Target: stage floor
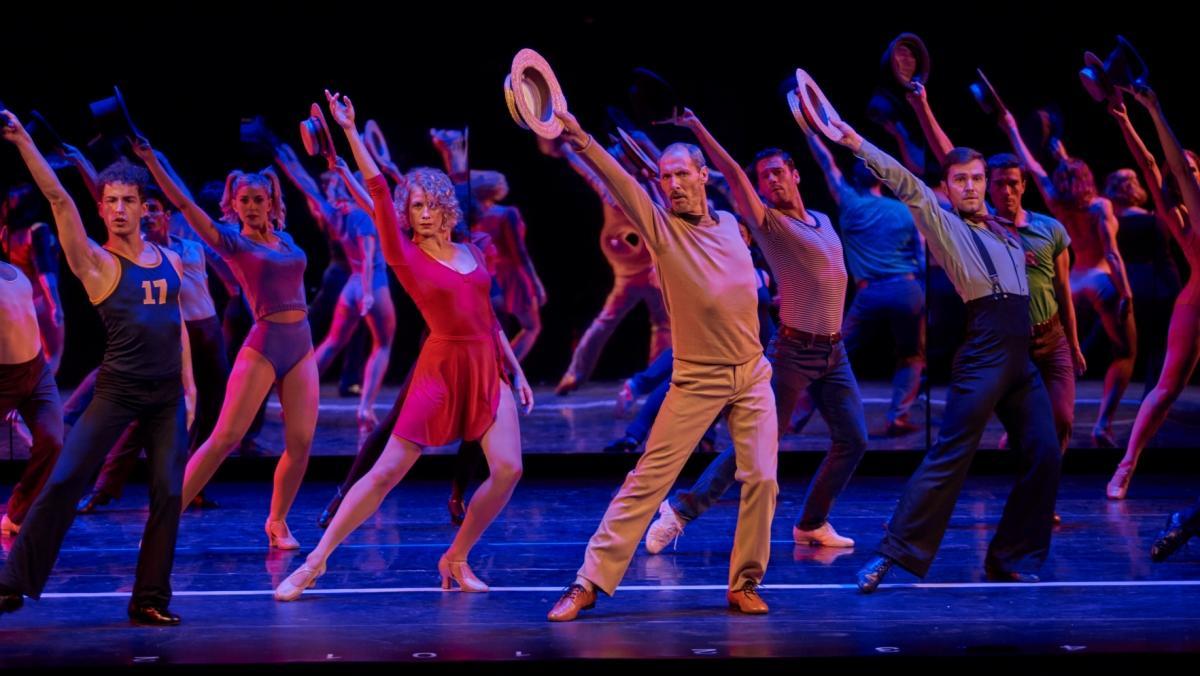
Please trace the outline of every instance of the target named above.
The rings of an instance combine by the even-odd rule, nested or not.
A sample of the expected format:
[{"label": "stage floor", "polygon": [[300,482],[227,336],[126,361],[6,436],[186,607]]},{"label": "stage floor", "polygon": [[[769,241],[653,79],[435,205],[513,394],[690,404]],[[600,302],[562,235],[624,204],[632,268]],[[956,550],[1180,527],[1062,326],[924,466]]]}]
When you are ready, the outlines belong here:
[{"label": "stage floor", "polygon": [[[623,434],[630,420],[614,418],[613,398],[621,383],[590,383],[566,397],[555,396],[551,387],[535,387],[535,411],[521,420],[524,453],[531,454],[596,453]],[[335,386],[323,386],[316,441],[311,452],[317,456],[355,456],[359,444],[356,420],[357,398],[338,398]],[[890,384],[881,382],[860,383],[866,411],[870,451],[927,449],[925,430],[893,439],[882,436],[891,395]],[[1178,400],[1152,446],[1183,448],[1193,447],[1200,436],[1200,387],[1190,387]],[[1101,382],[1081,381],[1078,385],[1075,423],[1071,447],[1077,449],[1094,448],[1091,435],[1102,387]],[[818,412],[800,434],[788,433],[781,442],[781,451],[828,451],[829,445],[828,429]],[[1113,423],[1118,446],[1125,447],[1139,404],[1143,384],[1135,383],[1129,388]],[[278,455],[283,446],[280,408],[273,394],[268,404],[268,418],[259,440],[271,455]],[[946,387],[932,388],[931,439],[936,439],[937,429],[944,407]],[[994,417],[982,439],[981,448],[996,448],[1003,429]],[[397,387],[385,387],[376,406],[381,420],[395,401]],[[10,457],[8,424],[0,421],[0,461]],[[927,411],[923,399],[913,410],[912,421],[924,426]],[[15,435],[12,458],[28,458],[28,447]],[[448,454],[456,451],[457,444],[429,450],[434,454]],[[718,446],[729,440],[722,423],[718,430]]]},{"label": "stage floor", "polygon": [[[934,567],[923,583],[898,569],[875,595],[862,596],[853,588],[854,572],[870,557],[904,482],[904,477],[855,477],[830,520],[860,544],[851,551],[794,546],[789,535],[808,477],[783,476],[764,597],[772,605],[769,616],[742,616],[725,609],[724,592],[737,500],[726,499],[688,527],[675,548],[653,557],[640,547],[618,592],[570,624],[549,624],[544,616],[583,559],[584,548],[620,478],[526,479],[469,559],[477,574],[494,587],[490,594],[443,593],[437,586],[435,563],[454,534],[445,510],[446,481],[411,480],[402,484],[332,558],[328,574],[296,603],[277,603],[270,590],[301,563],[304,553],[268,550],[263,530],[270,490],[267,481],[217,483],[207,492],[221,507],[183,516],[174,571],[174,609],[185,619],[177,628],[133,628],[124,616],[143,521],[144,487],[137,485],[118,503],[76,520],[43,598],[0,620],[0,668],[20,667],[288,663],[402,662],[432,666],[467,660],[523,662],[578,658],[630,658],[704,661],[735,657],[784,658],[884,656],[1015,657],[1145,652],[1169,655],[1200,650],[1200,540],[1162,565],[1149,562],[1148,549],[1168,513],[1191,504],[1198,491],[1194,476],[1138,475],[1136,499],[1112,503],[1102,499],[1103,476],[1065,476],[1058,505],[1063,519],[1039,585],[984,584],[982,562],[1011,481],[1007,476],[970,477]],[[320,538],[315,521],[334,484],[310,481],[304,485],[289,522],[306,551]]]}]

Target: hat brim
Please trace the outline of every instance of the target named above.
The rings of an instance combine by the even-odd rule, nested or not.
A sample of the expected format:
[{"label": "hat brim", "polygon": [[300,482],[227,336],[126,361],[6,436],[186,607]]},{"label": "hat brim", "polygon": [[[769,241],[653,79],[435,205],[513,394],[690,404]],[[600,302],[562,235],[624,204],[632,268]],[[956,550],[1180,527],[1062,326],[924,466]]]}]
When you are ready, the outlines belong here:
[{"label": "hat brim", "polygon": [[997,92],[981,69],[977,68],[978,82],[971,85],[970,89],[976,101],[986,115],[1007,113],[1007,108]]},{"label": "hat brim", "polygon": [[[888,68],[897,84],[905,88],[912,88],[912,80],[928,82],[930,71],[930,57],[928,49],[920,37],[912,33],[901,33],[889,45],[885,53],[885,58],[888,63]],[[895,49],[902,45],[908,47],[913,53],[917,62],[915,71],[911,79],[907,79],[898,71],[893,56]]]},{"label": "hat brim", "polygon": [[363,138],[364,144],[374,159],[378,162],[391,162],[390,150],[387,145],[386,140],[377,122],[373,119],[367,121],[364,127]]},{"label": "hat brim", "polygon": [[503,88],[505,97],[506,105],[511,117],[517,125],[523,129],[530,129],[527,123],[522,119],[521,115],[516,106],[516,98],[511,85],[512,80],[511,75],[506,75]]},{"label": "hat brim", "polygon": [[641,169],[648,171],[653,176],[658,176],[658,168],[657,164],[631,136],[622,128],[618,127],[617,132],[618,142],[626,156],[630,158],[634,165]]},{"label": "hat brim", "polygon": [[332,162],[336,155],[331,135],[322,111],[318,105],[314,103],[310,109],[310,117],[300,123],[301,139],[307,154],[311,156],[322,156]]},{"label": "hat brim", "polygon": [[511,91],[514,107],[520,117],[531,131],[543,138],[556,139],[562,134],[564,126],[555,113],[567,111],[567,102],[555,75],[547,61],[534,50],[526,48],[519,51],[513,59],[510,76],[511,80],[507,91]]},{"label": "hat brim", "polygon": [[840,116],[811,76],[802,69],[797,68],[796,73],[797,89],[789,94],[788,100],[794,116],[802,114],[809,125],[816,129],[833,142],[840,142],[844,134],[832,124],[841,120]]}]

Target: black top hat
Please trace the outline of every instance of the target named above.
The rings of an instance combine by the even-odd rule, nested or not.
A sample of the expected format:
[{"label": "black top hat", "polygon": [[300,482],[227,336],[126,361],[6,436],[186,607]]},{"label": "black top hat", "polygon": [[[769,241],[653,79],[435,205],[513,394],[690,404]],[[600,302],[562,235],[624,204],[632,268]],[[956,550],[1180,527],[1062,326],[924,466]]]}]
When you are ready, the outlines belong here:
[{"label": "black top hat", "polygon": [[982,70],[977,68],[977,73],[979,77],[979,81],[972,83],[969,88],[977,103],[986,115],[999,115],[1007,110],[995,89],[988,80]]},{"label": "black top hat", "polygon": [[30,120],[26,127],[28,132],[40,148],[54,150],[62,150],[65,143],[62,138],[42,115],[36,110],[31,110],[30,115]]},{"label": "black top hat", "polygon": [[647,124],[675,118],[684,107],[674,89],[665,79],[646,68],[638,67],[633,69],[633,80],[629,90],[629,96],[635,116],[642,122]]},{"label": "black top hat", "polygon": [[1085,52],[1084,58],[1085,66],[1079,71],[1079,75],[1081,83],[1091,98],[1097,102],[1116,99],[1117,93],[1105,70],[1104,63],[1093,52]]},{"label": "black top hat", "polygon": [[135,138],[143,136],[134,124],[119,88],[114,85],[113,89],[114,95],[89,104],[91,113],[103,132],[113,134],[120,138],[128,137]]},{"label": "black top hat", "polygon": [[[930,57],[928,49],[920,37],[912,33],[902,33],[892,40],[882,56],[881,67],[885,75],[890,77],[898,86],[911,90],[913,81],[927,82],[930,74]],[[911,79],[907,78],[902,74],[894,57],[898,47],[905,47],[911,52],[916,61],[914,71]]]},{"label": "black top hat", "polygon": [[242,144],[258,150],[272,153],[280,144],[278,137],[272,132],[261,115],[256,115],[250,118],[242,118],[240,124],[239,139]]},{"label": "black top hat", "polygon": [[1148,67],[1132,44],[1122,36],[1117,35],[1117,45],[1110,54],[1104,65],[1104,69],[1113,86],[1123,90],[1131,91],[1138,86],[1144,86],[1148,78]]},{"label": "black top hat", "polygon": [[619,107],[610,105],[606,107],[606,114],[614,135],[619,128],[627,131],[631,131],[637,128],[632,119]]}]

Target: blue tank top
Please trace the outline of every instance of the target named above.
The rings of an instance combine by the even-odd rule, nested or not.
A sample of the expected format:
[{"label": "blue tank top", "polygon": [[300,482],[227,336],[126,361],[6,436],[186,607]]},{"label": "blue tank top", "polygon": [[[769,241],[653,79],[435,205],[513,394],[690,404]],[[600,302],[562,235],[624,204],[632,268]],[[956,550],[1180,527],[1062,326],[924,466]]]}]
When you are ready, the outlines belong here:
[{"label": "blue tank top", "polygon": [[113,374],[142,379],[164,379],[180,377],[182,368],[181,319],[178,299],[181,283],[177,272],[161,248],[151,243],[146,243],[158,252],[160,260],[155,267],[144,267],[118,254],[113,254],[120,265],[119,279],[112,292],[95,306],[106,328],[107,344],[100,370]]}]

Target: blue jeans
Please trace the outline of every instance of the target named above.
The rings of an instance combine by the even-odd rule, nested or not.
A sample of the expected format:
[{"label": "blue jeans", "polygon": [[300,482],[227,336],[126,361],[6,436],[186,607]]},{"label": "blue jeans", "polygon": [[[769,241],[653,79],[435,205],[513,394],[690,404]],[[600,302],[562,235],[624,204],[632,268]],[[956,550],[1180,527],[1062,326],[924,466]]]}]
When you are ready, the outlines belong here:
[{"label": "blue jeans", "polygon": [[858,290],[843,322],[842,331],[848,353],[855,354],[863,347],[873,345],[872,339],[880,329],[887,329],[894,339],[896,363],[892,384],[892,397],[887,418],[889,423],[899,420],[905,421],[918,395],[921,375],[925,362],[925,291],[918,280],[894,277],[872,282]]},{"label": "blue jeans", "polygon": [[[867,433],[862,399],[843,344],[825,345],[806,343],[777,334],[767,350],[774,372],[772,380],[781,435],[802,393],[806,390],[830,428],[831,448],[810,483],[802,511],[796,526],[803,530],[814,530],[826,522],[834,501],[847,484],[867,448]],[[733,484],[736,467],[734,451],[730,448],[721,453],[706,469],[690,490],[677,492],[670,500],[671,506],[683,520],[690,521],[700,516]]]},{"label": "blue jeans", "polygon": [[673,368],[673,348],[667,348],[644,370],[634,375],[630,379],[631,388],[635,395],[645,395],[656,391],[660,385],[669,383]]}]

